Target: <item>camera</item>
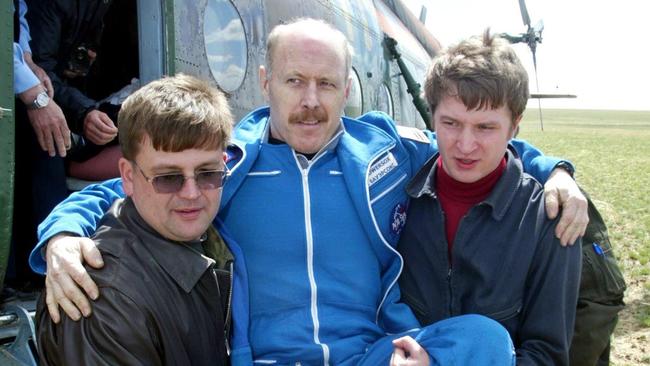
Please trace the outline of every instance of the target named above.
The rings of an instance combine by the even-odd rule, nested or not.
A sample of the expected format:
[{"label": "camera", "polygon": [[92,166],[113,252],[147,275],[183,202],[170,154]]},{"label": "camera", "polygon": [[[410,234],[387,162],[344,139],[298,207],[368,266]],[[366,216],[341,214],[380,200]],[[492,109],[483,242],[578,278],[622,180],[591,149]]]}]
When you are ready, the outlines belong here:
[{"label": "camera", "polygon": [[73,50],[68,63],[68,71],[72,74],[76,76],[86,76],[90,68],[91,62],[92,61],[89,55],[89,49],[82,45]]}]

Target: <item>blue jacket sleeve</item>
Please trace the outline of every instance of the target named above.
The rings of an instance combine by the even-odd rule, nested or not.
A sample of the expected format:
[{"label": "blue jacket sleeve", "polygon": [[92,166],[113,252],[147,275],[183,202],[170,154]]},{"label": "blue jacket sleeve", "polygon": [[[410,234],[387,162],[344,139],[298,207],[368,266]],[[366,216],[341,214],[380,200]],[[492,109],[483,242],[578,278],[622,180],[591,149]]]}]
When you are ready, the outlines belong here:
[{"label": "blue jacket sleeve", "polygon": [[42,254],[42,250],[50,238],[59,233],[64,232],[86,237],[92,236],[100,220],[115,200],[125,196],[122,185],[121,179],[117,178],[98,184],[90,185],[83,190],[74,193],[58,205],[38,227],[38,243],[30,255],[29,262],[33,271],[44,275],[46,268],[46,263]]},{"label": "blue jacket sleeve", "polygon": [[25,16],[27,9],[24,0],[20,0],[18,10],[14,8],[12,2],[12,11],[18,11],[20,25],[20,35],[18,43],[13,43],[14,76],[14,94],[19,94],[32,87],[40,83],[38,79],[28,66],[24,60],[23,55],[24,52],[31,53],[29,42],[31,40],[30,35],[30,31]]},{"label": "blue jacket sleeve", "polygon": [[19,15],[20,31],[19,44],[23,51],[31,53],[31,49],[29,43],[30,39],[31,41],[30,31],[25,15],[27,11],[27,7],[24,0],[19,0]]},{"label": "blue jacket sleeve", "polygon": [[23,50],[19,44],[14,42],[13,45],[13,59],[14,81],[14,94],[19,94],[39,84],[40,81],[26,63],[23,57]]},{"label": "blue jacket sleeve", "polygon": [[401,293],[398,285],[396,282],[387,295],[378,315],[378,323],[383,330],[388,334],[397,334],[419,329],[420,325],[411,308],[405,303],[401,302]]},{"label": "blue jacket sleeve", "polygon": [[416,128],[399,126],[385,113],[378,111],[371,111],[357,118],[360,121],[366,122],[378,127],[395,139],[396,143],[407,152],[409,158],[412,175],[416,173],[427,160],[438,152],[438,148],[435,134],[427,130],[420,130]]},{"label": "blue jacket sleeve", "polygon": [[[524,140],[512,139],[510,143],[523,163],[524,171],[531,175],[541,183],[545,183],[554,169],[561,163],[568,164],[572,169],[573,167],[569,161],[554,157],[546,156],[539,150]],[[422,165],[426,162],[426,160],[438,152],[436,134],[425,130],[421,132],[430,140],[430,144],[424,144],[402,137],[402,142],[407,150],[409,150],[414,165],[412,171],[417,172]]]},{"label": "blue jacket sleeve", "polygon": [[513,139],[509,142],[515,149],[523,164],[524,171],[532,176],[543,184],[546,182],[554,168],[561,163],[565,163],[573,167],[569,161],[558,158],[546,156],[539,150],[524,140],[517,139]]}]

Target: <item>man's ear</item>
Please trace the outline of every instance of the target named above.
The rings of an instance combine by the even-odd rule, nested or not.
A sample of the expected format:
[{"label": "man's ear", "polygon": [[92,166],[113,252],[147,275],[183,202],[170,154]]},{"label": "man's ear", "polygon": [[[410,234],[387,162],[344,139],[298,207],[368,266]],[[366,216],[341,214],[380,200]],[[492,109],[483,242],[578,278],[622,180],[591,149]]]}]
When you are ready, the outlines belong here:
[{"label": "man's ear", "polygon": [[258,72],[259,82],[260,87],[262,94],[264,97],[267,103],[269,102],[269,96],[268,85],[269,81],[267,77],[267,71],[265,67],[266,66],[260,65]]},{"label": "man's ear", "polygon": [[119,169],[124,191],[127,196],[132,196],[134,189],[134,185],[133,181],[134,177],[134,171],[132,163],[128,160],[123,157],[119,159],[118,164]]},{"label": "man's ear", "polygon": [[352,76],[349,76],[347,80],[344,93],[345,97],[346,102],[347,101],[350,93],[352,82]]},{"label": "man's ear", "polygon": [[519,131],[519,126],[522,119],[523,115],[519,115],[518,117],[514,119],[512,123],[511,130],[510,139],[512,139],[516,137]]}]

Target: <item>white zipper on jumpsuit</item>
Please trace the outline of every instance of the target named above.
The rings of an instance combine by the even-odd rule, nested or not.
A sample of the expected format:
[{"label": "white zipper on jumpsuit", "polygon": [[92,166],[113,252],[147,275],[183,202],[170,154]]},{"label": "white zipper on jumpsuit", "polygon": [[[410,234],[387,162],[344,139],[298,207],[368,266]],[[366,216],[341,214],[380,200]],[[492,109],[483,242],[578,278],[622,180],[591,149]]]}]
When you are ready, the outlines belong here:
[{"label": "white zipper on jumpsuit", "polygon": [[320,327],[318,315],[317,298],[317,286],[314,275],[313,257],[314,253],[311,217],[309,182],[308,175],[311,167],[320,156],[309,163],[307,168],[303,168],[299,161],[296,158],[296,162],[301,170],[304,206],[307,249],[307,265],[311,294],[311,313],[314,329],[314,342],[323,348],[324,365],[329,366],[330,353],[327,344],[321,343],[319,337],[319,329]]},{"label": "white zipper on jumpsuit", "polygon": [[[397,256],[400,262],[399,270],[397,274],[385,291],[376,312],[376,323],[379,324],[379,314],[390,291],[397,281],[403,269],[403,259],[399,252],[386,241],[377,222],[372,205],[377,199],[370,200],[370,186],[366,183],[366,202],[368,202],[368,208],[376,231],[384,246],[388,248],[391,252]],[[396,144],[394,142],[373,156],[368,165],[365,176],[366,182],[368,181],[369,172],[374,162],[384,154],[394,148]],[[400,177],[397,183],[392,185],[379,196],[382,196],[396,187],[406,176]]]}]

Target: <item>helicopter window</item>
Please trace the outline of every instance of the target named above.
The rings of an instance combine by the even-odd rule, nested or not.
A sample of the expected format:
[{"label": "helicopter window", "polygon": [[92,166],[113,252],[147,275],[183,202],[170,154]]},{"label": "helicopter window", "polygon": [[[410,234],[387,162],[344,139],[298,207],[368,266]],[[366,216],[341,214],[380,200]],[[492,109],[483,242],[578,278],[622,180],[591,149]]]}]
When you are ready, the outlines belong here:
[{"label": "helicopter window", "polygon": [[389,116],[394,117],[393,112],[393,103],[392,96],[389,89],[385,83],[382,84],[378,93],[378,109],[388,114]]},{"label": "helicopter window", "polygon": [[230,0],[209,0],[204,14],[204,27],[205,47],[211,73],[220,87],[227,92],[232,92],[239,88],[244,79],[247,65],[247,47],[244,29],[240,16]]},{"label": "helicopter window", "polygon": [[357,117],[362,114],[363,110],[362,93],[360,80],[358,75],[354,67],[351,72],[352,80],[350,92],[345,109],[345,115],[352,117]]}]

